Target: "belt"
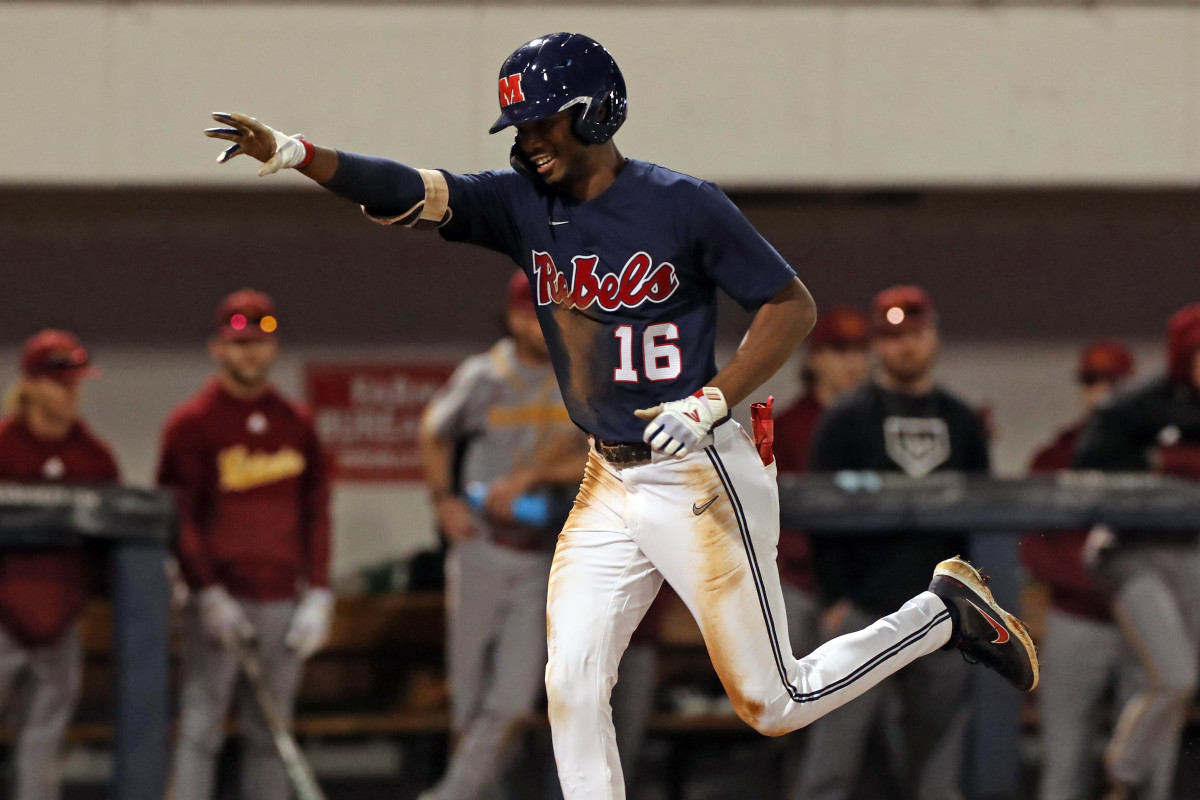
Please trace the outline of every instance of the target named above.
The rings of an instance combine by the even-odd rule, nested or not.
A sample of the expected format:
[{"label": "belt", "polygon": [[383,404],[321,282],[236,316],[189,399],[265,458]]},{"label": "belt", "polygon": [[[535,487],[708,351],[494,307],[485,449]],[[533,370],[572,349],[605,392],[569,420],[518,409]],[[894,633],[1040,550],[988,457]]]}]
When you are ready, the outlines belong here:
[{"label": "belt", "polygon": [[594,439],[594,447],[597,453],[607,462],[614,465],[629,465],[649,462],[651,458],[651,449],[649,445],[641,442],[634,443],[612,442]]}]

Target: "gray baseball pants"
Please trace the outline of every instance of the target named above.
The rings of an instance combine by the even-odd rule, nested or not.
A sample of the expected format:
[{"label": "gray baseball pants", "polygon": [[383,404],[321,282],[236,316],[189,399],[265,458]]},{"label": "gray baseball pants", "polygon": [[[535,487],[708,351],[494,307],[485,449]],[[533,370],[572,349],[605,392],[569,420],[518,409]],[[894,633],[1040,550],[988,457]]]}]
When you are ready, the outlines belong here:
[{"label": "gray baseball pants", "polygon": [[1147,685],[1125,703],[1119,716],[1105,758],[1110,778],[1133,787],[1152,784],[1149,800],[1168,800],[1171,781],[1162,779],[1163,771],[1173,776],[1186,714],[1200,679],[1200,545],[1125,543],[1103,556],[1096,568],[1097,580],[1112,593],[1114,617],[1122,633],[1146,673]]},{"label": "gray baseball pants", "polygon": [[[844,800],[852,796],[860,772],[864,769],[864,753],[873,728],[883,720],[890,705],[899,702],[900,761],[898,779],[907,790],[906,796],[923,800],[957,800],[961,797],[960,778],[968,710],[966,699],[968,668],[957,651],[935,652],[908,665],[865,694],[823,716],[809,727],[808,741],[798,781],[790,795],[797,800]],[[852,607],[838,634],[859,630],[875,622],[877,615]]]},{"label": "gray baseball pants", "polygon": [[542,692],[547,655],[546,634],[546,597],[552,554],[545,551],[520,551],[478,538],[453,546],[446,564],[452,723],[459,738],[445,775],[423,798],[443,800],[475,800],[493,796],[518,751],[522,733]]},{"label": "gray baseball pants", "polygon": [[[1078,616],[1051,607],[1047,614],[1045,634],[1039,648],[1041,680],[1035,697],[1039,705],[1042,761],[1038,799],[1043,800],[1089,800],[1093,797],[1096,760],[1090,751],[1100,725],[1100,703],[1110,687],[1115,685],[1118,708],[1145,685],[1145,674],[1124,641],[1116,624]],[[1169,748],[1161,753],[1167,777],[1173,769],[1174,758]]]},{"label": "gray baseball pants", "polygon": [[[245,745],[240,780],[242,800],[287,800],[291,794],[289,781],[264,718],[247,685],[239,685],[240,669],[237,657],[205,634],[196,602],[188,602],[183,615],[182,681],[179,728],[172,780],[173,800],[213,800],[216,759],[224,739],[224,722],[237,689],[238,724]],[[290,724],[303,663],[284,642],[296,605],[294,601],[262,602],[239,600],[256,632],[256,648],[269,689],[278,702],[281,715]]]},{"label": "gray baseball pants", "polygon": [[[57,800],[61,795],[60,753],[63,737],[74,711],[82,679],[83,659],[78,623],[73,623],[55,642],[39,647],[26,647],[0,628],[0,708],[13,715],[17,729],[15,749],[16,800]],[[20,679],[28,674],[28,684],[22,685]],[[17,705],[10,709],[15,698]]]}]

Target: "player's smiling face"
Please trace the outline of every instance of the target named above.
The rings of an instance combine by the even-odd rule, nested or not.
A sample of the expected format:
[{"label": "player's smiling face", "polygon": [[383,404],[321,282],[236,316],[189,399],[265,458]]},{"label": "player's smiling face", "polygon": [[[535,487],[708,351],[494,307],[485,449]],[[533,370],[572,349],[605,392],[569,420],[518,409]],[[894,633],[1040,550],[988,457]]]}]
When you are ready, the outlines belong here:
[{"label": "player's smiling face", "polygon": [[533,164],[542,180],[551,185],[569,183],[586,178],[589,167],[586,145],[575,136],[571,129],[574,110],[569,109],[542,119],[518,124],[516,128],[518,147]]}]

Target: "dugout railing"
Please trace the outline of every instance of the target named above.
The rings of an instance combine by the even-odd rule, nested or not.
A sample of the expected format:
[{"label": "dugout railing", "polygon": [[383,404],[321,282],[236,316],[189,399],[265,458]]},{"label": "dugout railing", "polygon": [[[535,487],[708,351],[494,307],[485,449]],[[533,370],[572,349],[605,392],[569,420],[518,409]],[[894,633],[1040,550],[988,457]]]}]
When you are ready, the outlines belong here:
[{"label": "dugout railing", "polygon": [[173,500],[167,493],[115,487],[0,483],[0,547],[75,547],[84,544],[106,550],[111,574],[113,687],[114,701],[113,775],[109,796],[117,800],[162,800],[167,784],[169,733],[168,670],[169,646],[169,583],[165,564],[175,519]]},{"label": "dugout railing", "polygon": [[[990,587],[1001,606],[1019,609],[1022,570],[1019,561],[1017,535],[1030,531],[1079,530],[1099,524],[1150,531],[1200,530],[1200,484],[1177,478],[1141,473],[1066,472],[1018,479],[1000,479],[946,472],[917,478],[891,473],[845,472],[780,478],[781,521],[785,528],[855,536],[898,531],[924,532],[967,531],[970,535],[970,557],[990,575]],[[971,673],[972,714],[964,780],[970,798],[1017,798],[1019,789],[1020,765],[1021,695],[993,673],[980,668]]]}]

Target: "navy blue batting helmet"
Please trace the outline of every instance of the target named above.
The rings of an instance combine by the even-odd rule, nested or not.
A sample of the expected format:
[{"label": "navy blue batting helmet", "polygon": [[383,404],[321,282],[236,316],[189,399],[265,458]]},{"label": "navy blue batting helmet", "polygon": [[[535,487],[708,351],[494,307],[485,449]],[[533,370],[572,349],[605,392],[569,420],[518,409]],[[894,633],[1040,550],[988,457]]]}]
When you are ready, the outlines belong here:
[{"label": "navy blue batting helmet", "polygon": [[531,40],[512,53],[502,65],[499,75],[499,99],[501,115],[488,132],[494,133],[513,125],[546,117],[575,106],[581,107],[574,120],[573,130],[580,139],[593,145],[610,140],[625,120],[627,100],[625,83],[617,64],[603,46],[589,37],[572,33],[553,33]]}]

